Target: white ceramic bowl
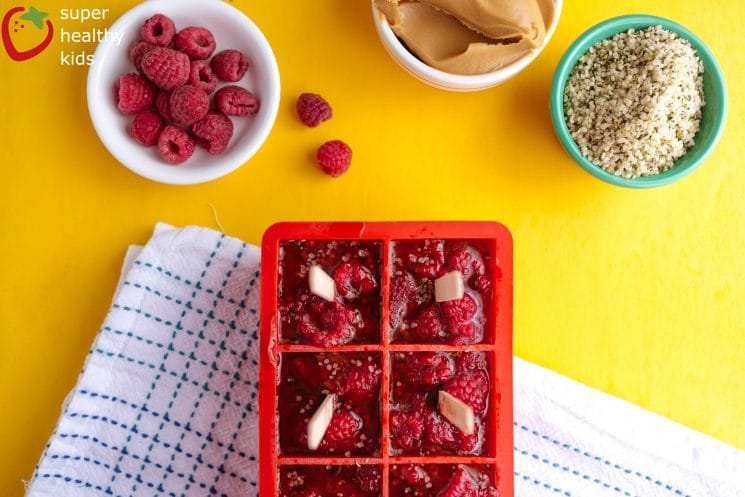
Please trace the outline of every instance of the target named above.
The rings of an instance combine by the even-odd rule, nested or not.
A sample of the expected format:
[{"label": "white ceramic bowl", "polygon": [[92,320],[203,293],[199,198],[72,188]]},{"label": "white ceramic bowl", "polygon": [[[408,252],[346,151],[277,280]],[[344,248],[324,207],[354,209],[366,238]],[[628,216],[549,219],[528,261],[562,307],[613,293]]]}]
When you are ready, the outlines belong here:
[{"label": "white ceramic bowl", "polygon": [[375,24],[380,38],[386,50],[401,67],[413,77],[431,86],[444,90],[464,92],[486,89],[503,83],[513,77],[528,66],[540,53],[550,40],[556,28],[561,14],[562,0],[555,0],[555,15],[547,29],[543,44],[516,61],[498,70],[488,73],[477,75],[461,75],[449,73],[436,69],[424,63],[411,53],[399,40],[391,28],[384,15],[375,8],[375,0],[371,0],[372,10]]},{"label": "white ceramic bowl", "polygon": [[[265,141],[274,123],[278,111],[280,96],[280,83],[278,66],[270,45],[257,26],[239,10],[220,0],[147,0],[122,15],[109,29],[115,36],[122,35],[121,41],[110,38],[100,43],[94,54],[94,60],[89,69],[87,84],[87,99],[92,122],[102,142],[117,160],[135,173],[158,182],[173,184],[194,184],[212,180],[232,172],[251,158]],[[136,71],[128,56],[130,44],[140,37],[139,32],[144,21],[156,13],[163,13],[173,20],[178,30],[191,26],[204,26],[214,34],[217,46],[216,52],[230,48],[239,50],[247,56],[251,64],[245,77],[235,84],[251,90],[260,99],[260,111],[254,117],[232,117],[234,132],[227,149],[221,155],[211,155],[198,146],[190,159],[179,165],[169,165],[159,155],[157,147],[142,147],[128,135],[128,126],[133,116],[122,115],[116,107],[115,84],[121,75]]]}]

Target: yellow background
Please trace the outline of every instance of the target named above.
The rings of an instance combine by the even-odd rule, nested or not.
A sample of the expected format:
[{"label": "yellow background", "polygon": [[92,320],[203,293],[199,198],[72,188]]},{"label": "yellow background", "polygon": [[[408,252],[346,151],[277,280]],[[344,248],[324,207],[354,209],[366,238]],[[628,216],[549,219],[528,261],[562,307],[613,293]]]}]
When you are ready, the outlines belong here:
[{"label": "yellow background", "polygon": [[[0,166],[0,496],[21,497],[23,479],[28,479],[109,305],[126,245],[145,242],[155,221],[215,226],[209,204],[215,205],[227,233],[258,244],[267,225],[282,220],[495,219],[509,226],[515,238],[515,350],[516,354],[745,449],[745,118],[741,28],[745,7],[741,0],[612,0],[566,0],[557,32],[545,51],[528,69],[502,87],[471,94],[452,94],[430,88],[407,76],[387,55],[374,32],[368,0],[286,1],[234,0],[266,33],[279,61],[283,87],[281,107],[274,131],[258,154],[240,170],[215,182],[191,187],[165,186],[140,178],[117,163],[99,142],[88,117],[85,93],[87,68],[59,66],[60,49],[93,51],[94,45],[62,46],[58,38],[40,57],[16,64],[0,53]],[[671,186],[649,191],[622,190],[594,179],[573,163],[552,134],[547,102],[551,76],[563,51],[586,28],[608,17],[638,11],[672,18],[696,32],[718,57],[729,83],[730,117],[722,141],[708,161],[691,176]],[[340,179],[332,180],[315,169],[312,158],[317,145],[331,138],[345,139],[354,149],[353,168]],[[295,97],[304,90],[324,94],[334,106],[334,119],[313,130],[302,127],[294,115]],[[50,13],[58,28],[78,29],[74,23],[57,21],[60,7],[110,7],[110,18],[83,27],[105,27],[135,3],[46,0],[35,6]]]}]

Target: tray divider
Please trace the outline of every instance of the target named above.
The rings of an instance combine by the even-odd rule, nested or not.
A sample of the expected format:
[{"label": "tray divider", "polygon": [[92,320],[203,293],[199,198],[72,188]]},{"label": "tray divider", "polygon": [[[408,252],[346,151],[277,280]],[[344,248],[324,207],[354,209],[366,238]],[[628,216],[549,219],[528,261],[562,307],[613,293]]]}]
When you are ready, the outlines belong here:
[{"label": "tray divider", "polygon": [[390,239],[384,239],[382,247],[381,290],[381,339],[382,353],[381,362],[382,366],[381,399],[381,452],[383,461],[382,466],[382,497],[388,497],[390,473],[389,463],[390,451],[388,421],[389,423],[390,399],[390,356],[389,351],[390,345],[390,331],[389,306],[390,284],[391,277],[390,272],[390,265],[391,243]]}]

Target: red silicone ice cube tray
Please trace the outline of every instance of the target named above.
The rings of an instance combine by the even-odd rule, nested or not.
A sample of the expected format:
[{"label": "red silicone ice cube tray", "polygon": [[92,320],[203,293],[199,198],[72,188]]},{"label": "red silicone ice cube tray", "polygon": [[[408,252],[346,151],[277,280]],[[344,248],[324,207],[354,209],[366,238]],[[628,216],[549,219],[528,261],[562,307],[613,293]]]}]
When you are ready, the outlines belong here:
[{"label": "red silicone ice cube tray", "polygon": [[[494,222],[341,222],[333,223],[278,223],[267,229],[262,242],[259,420],[260,444],[260,492],[263,497],[301,496],[304,483],[342,480],[333,492],[346,495],[375,495],[396,497],[415,471],[430,471],[433,481],[462,478],[459,468],[468,468],[467,474],[487,480],[500,497],[513,497],[512,340],[512,239],[506,227]],[[400,403],[432,403],[426,386],[437,383],[440,372],[450,378],[477,357],[488,393],[477,426],[478,444],[424,445],[430,431],[400,435]],[[338,326],[332,334],[315,335],[313,321],[303,322],[293,299],[308,299],[306,267],[318,264],[336,279],[337,299],[345,304],[305,300],[303,306],[338,306],[343,312],[326,321],[353,323],[357,328]],[[347,419],[328,431],[317,451],[308,450],[301,425],[331,390],[344,397]],[[460,264],[470,299],[465,306],[437,307],[437,326],[426,316],[432,309],[432,281],[443,272]],[[446,368],[436,369],[427,377],[417,358],[436,356]],[[350,425],[357,434],[352,445],[332,445]],[[463,330],[452,319],[463,313],[470,314],[477,313]],[[410,301],[400,297],[407,284],[402,275],[414,282]],[[430,416],[413,416],[414,432],[423,418],[442,419],[428,406]],[[374,385],[367,391],[353,390],[357,384]],[[470,251],[463,266],[463,247]],[[415,373],[417,386],[407,387]],[[448,389],[454,380],[434,388]],[[425,495],[438,495],[438,487]]]}]

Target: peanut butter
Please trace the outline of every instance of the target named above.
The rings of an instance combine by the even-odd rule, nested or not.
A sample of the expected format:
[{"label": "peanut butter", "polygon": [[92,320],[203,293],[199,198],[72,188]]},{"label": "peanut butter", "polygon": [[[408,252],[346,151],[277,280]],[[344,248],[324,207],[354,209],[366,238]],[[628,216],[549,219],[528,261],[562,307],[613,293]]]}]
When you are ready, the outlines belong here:
[{"label": "peanut butter", "polygon": [[394,32],[406,45],[410,51],[428,65],[449,73],[468,75],[487,73],[503,67],[519,59],[544,42],[547,26],[551,23],[554,13],[553,0],[376,0],[376,6],[386,17]]}]

